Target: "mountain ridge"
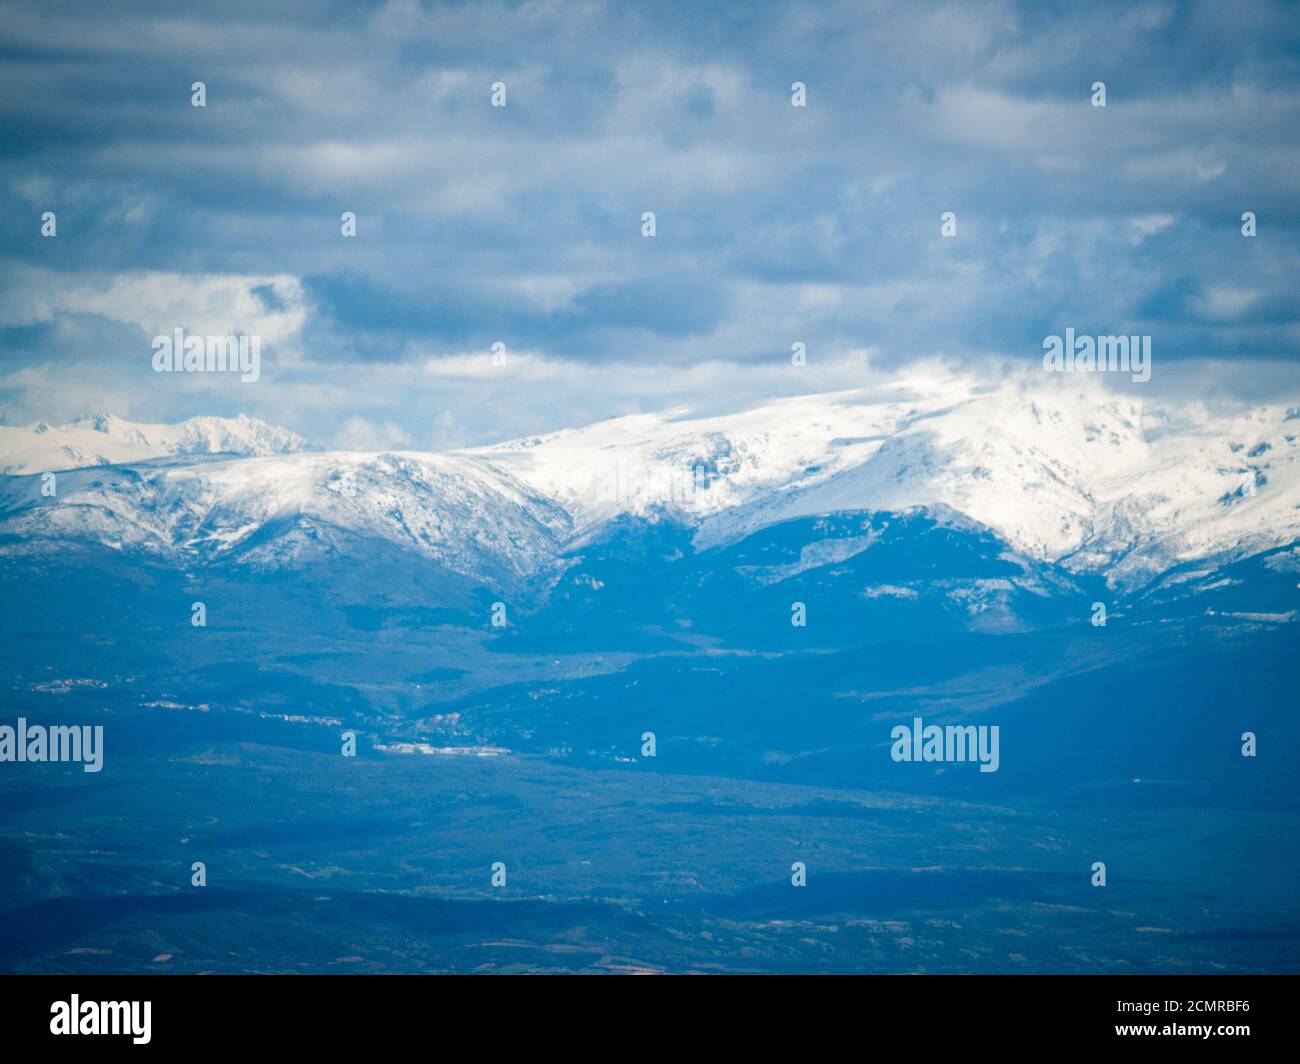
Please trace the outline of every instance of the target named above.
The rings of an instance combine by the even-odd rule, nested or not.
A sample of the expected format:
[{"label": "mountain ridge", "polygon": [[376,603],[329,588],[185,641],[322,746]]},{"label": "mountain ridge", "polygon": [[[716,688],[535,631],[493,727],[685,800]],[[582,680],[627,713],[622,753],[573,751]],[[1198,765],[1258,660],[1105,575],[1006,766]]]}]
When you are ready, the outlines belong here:
[{"label": "mountain ridge", "polygon": [[216,454],[236,454],[247,457],[304,452],[315,449],[300,435],[241,413],[232,419],[199,415],[174,424],[133,422],[107,413],[82,416],[59,427],[40,420],[27,426],[0,426],[0,474],[20,475],[98,466],[126,464],[170,456]]},{"label": "mountain ridge", "polygon": [[[1300,453],[1295,408],[1278,405],[1214,412],[1201,403],[1145,403],[1079,383],[975,389],[960,380],[917,380],[882,387],[781,399],[746,411],[698,418],[681,408],[620,418],[490,446],[441,453],[316,451],[300,436],[251,419],[191,419],[176,426],[143,426],[110,418],[83,419],[57,430],[23,430],[49,439],[49,462],[58,463],[71,432],[94,433],[147,456],[60,470],[57,498],[42,497],[38,456],[19,439],[20,462],[0,427],[0,469],[12,470],[0,490],[0,530],[8,544],[89,540],[182,563],[238,557],[262,567],[303,563],[328,527],[376,537],[466,575],[494,574],[518,582],[550,569],[619,515],[680,521],[701,550],[733,543],[762,528],[805,517],[846,512],[953,513],[991,531],[1013,551],[1078,572],[1105,573],[1113,585],[1138,586],[1190,560],[1246,557],[1300,540]],[[292,537],[251,546],[252,537],[275,521]],[[212,450],[217,446],[243,447],[238,457]]]}]

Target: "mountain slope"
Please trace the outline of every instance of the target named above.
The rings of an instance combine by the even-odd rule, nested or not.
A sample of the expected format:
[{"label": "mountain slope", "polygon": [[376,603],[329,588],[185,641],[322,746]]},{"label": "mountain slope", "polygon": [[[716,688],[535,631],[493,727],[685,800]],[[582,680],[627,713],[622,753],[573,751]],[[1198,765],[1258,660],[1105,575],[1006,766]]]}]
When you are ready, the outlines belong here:
[{"label": "mountain slope", "polygon": [[63,426],[51,426],[43,422],[25,427],[0,426],[0,473],[29,474],[94,466],[117,465],[175,455],[235,454],[243,457],[298,453],[312,449],[301,436],[242,414],[234,418],[196,417],[173,425],[136,423],[109,415],[85,416]]},{"label": "mountain slope", "polygon": [[1066,560],[1081,572],[1108,571],[1118,583],[1139,583],[1179,561],[1228,554],[1237,557],[1294,541],[1300,534],[1300,424],[1295,409],[1278,406],[1216,412],[1200,404],[1149,404],[1110,395],[1091,382],[1029,387],[1013,384],[982,393],[950,382],[918,381],[875,390],[785,400],[742,414],[692,421],[670,415],[627,418],[572,432],[508,443],[481,452],[571,509],[579,529],[596,527],[616,513],[675,512],[699,524],[696,543],[702,547],[731,543],[756,529],[798,517],[852,510],[904,512],[919,508],[945,507],[989,528],[1012,547],[1040,560]]},{"label": "mountain slope", "polygon": [[564,512],[482,462],[466,456],[325,453],[233,459],[172,459],[121,467],[81,469],[58,474],[56,497],[43,497],[41,477],[9,477],[0,487],[0,532],[7,540],[5,554],[31,553],[61,541],[89,542],[182,567],[232,562],[259,570],[302,569],[321,559],[343,556],[366,557],[367,541],[381,541],[456,573],[507,585],[548,566],[569,526]]},{"label": "mountain slope", "polygon": [[[39,477],[10,477],[0,489],[0,531],[8,553],[40,550],[42,544],[81,540],[188,564],[233,559],[264,568],[302,565],[319,556],[344,556],[372,537],[472,578],[521,581],[548,570],[618,517],[669,519],[689,529],[696,551],[738,543],[761,529],[829,513],[948,514],[988,530],[1012,551],[1039,563],[1060,563],[1080,574],[1105,574],[1113,586],[1134,588],[1177,566],[1203,559],[1225,563],[1300,540],[1300,421],[1294,407],[1214,410],[1201,403],[1146,403],[1110,394],[1091,381],[1011,382],[989,390],[951,379],[907,381],[881,388],[781,400],[743,413],[691,419],[685,411],[638,415],[490,447],[446,454],[305,453],[301,438],[248,419],[195,419],[177,426],[135,426],[109,418],[53,430],[0,430],[53,437],[39,457],[55,469],[84,435],[104,438],[96,461],[145,450],[149,459],[61,473],[57,498],[43,497]],[[38,452],[7,451],[9,466],[36,473]],[[253,457],[212,459],[215,448],[235,449]],[[815,549],[802,565],[834,562],[837,546],[823,560]]]}]

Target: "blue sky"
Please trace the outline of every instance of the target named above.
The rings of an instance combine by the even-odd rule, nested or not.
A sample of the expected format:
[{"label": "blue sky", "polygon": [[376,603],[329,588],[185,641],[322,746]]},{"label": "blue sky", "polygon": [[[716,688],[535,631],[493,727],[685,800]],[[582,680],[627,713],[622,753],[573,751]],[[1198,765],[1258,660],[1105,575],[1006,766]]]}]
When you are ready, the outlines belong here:
[{"label": "blue sky", "polygon": [[[443,447],[485,442],[678,403],[716,409],[779,394],[846,387],[943,363],[980,376],[1038,364],[1047,333],[1151,333],[1156,367],[1150,387],[1281,400],[1299,391],[1300,9],[1285,3],[475,3],[0,3],[0,420],[11,425],[105,411],[145,421],[244,411],[339,447]],[[258,332],[265,346],[259,382],[151,373],[151,337],[179,326],[194,332]],[[40,214],[57,212],[58,237],[40,237]],[[1260,235],[1242,238],[1240,214],[1256,211]],[[341,212],[357,213],[358,237],[340,237]],[[789,366],[792,342],[807,344],[808,367]],[[206,82],[208,107],[191,107],[191,82]],[[940,236],[941,212],[957,213],[957,237]],[[1090,106],[1092,82],[1107,83],[1107,107]],[[791,107],[792,82],[806,83],[808,107]],[[657,236],[641,237],[641,213],[656,212]],[[507,107],[490,106],[494,81],[507,84]],[[486,353],[499,340],[508,354],[498,367]]]}]

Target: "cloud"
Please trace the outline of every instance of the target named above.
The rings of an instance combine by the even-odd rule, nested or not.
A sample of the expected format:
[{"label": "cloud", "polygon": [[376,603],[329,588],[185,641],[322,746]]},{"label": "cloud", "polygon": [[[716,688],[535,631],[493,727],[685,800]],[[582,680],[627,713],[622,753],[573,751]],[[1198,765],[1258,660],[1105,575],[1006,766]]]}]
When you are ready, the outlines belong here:
[{"label": "cloud", "polygon": [[[1026,1],[770,4],[440,3],[206,4],[183,2],[110,12],[98,3],[55,0],[6,6],[7,55],[0,63],[0,182],[13,206],[0,214],[0,418],[56,420],[76,401],[152,420],[245,408],[313,436],[473,442],[627,412],[637,404],[788,393],[790,344],[807,344],[811,373],[850,382],[870,349],[873,372],[905,372],[926,358],[989,374],[1039,359],[1041,337],[1071,324],[1097,332],[1151,332],[1166,377],[1179,365],[1272,365],[1271,386],[1300,373],[1300,312],[1293,282],[1300,265],[1300,20],[1285,2],[1043,6]],[[259,331],[269,349],[255,394],[202,378],[161,381],[140,368],[140,343],[179,324],[195,332]],[[481,369],[493,342],[506,344],[514,376]],[[41,211],[58,212],[59,236],[39,236]],[[1092,81],[1107,81],[1108,107],[1089,106]],[[208,107],[190,107],[192,81],[207,82]],[[1240,236],[1242,211],[1258,213],[1259,236]],[[491,107],[490,84],[507,83],[508,107]],[[807,84],[808,107],[791,107],[791,82]],[[357,213],[357,237],[340,235],[341,212]],[[956,212],[957,236],[940,235],[940,212]],[[657,236],[640,236],[644,210],[657,212]]]},{"label": "cloud", "polygon": [[302,328],[305,312],[303,289],[297,278],[285,275],[254,276],[186,275],[163,272],[135,272],[106,275],[87,271],[71,275],[16,265],[7,274],[9,285],[0,296],[0,327],[50,322],[64,315],[95,315],[111,321],[133,326],[149,336],[169,334],[178,327],[195,334],[208,335],[249,333],[260,335],[264,343],[275,344],[292,337]]},{"label": "cloud", "polygon": [[380,425],[355,416],[348,419],[330,441],[334,449],[372,452],[404,448],[411,443],[411,438],[401,427],[390,421]]}]

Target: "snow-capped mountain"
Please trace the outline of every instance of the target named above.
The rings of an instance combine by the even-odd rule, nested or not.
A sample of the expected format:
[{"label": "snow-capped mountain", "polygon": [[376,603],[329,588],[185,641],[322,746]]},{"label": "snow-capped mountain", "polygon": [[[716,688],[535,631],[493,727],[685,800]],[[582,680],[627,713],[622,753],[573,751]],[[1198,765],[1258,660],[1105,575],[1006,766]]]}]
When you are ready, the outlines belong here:
[{"label": "snow-capped mountain", "polygon": [[[847,511],[953,513],[989,530],[1018,554],[1132,585],[1194,559],[1241,557],[1300,540],[1300,418],[1294,408],[1213,409],[1202,403],[1150,403],[1113,395],[1091,381],[1011,382],[989,390],[953,379],[905,381],[886,387],[781,400],[741,413],[699,418],[684,410],[620,418],[582,428],[456,453],[307,453],[302,438],[249,419],[196,419],[174,426],[140,426],[108,418],[51,429],[0,429],[0,461],[11,471],[33,474],[60,469],[56,496],[43,495],[40,476],[9,476],[0,489],[0,529],[7,553],[28,553],[65,541],[92,542],[185,565],[229,558],[264,568],[303,564],[320,555],[345,555],[364,539],[380,540],[471,578],[528,579],[620,515],[671,516],[690,528],[698,550],[733,543],[759,529],[804,517]],[[249,457],[214,459],[211,453],[232,451]]]},{"label": "snow-capped mountain", "polygon": [[538,571],[554,558],[570,524],[562,509],[473,456],[419,454],[303,453],[238,459],[167,460],[107,468],[79,469],[57,474],[55,497],[41,495],[42,477],[11,477],[0,488],[0,529],[15,541],[8,552],[27,553],[53,541],[88,541],[182,566],[231,559],[258,569],[304,566],[325,556],[364,556],[367,541],[380,540],[419,555],[457,573],[506,582]]},{"label": "snow-capped mountain", "polygon": [[693,420],[682,411],[622,418],[581,429],[507,443],[478,452],[572,512],[579,536],[620,512],[675,511],[697,523],[696,544],[702,548],[731,542],[759,528],[799,517],[853,510],[904,512],[920,508],[946,508],[989,528],[1012,547],[1038,560],[1061,561],[1079,570],[1106,572],[1119,582],[1134,582],[1179,562],[1222,554],[1250,554],[1300,538],[1300,410],[1278,406],[1216,411],[1200,403],[1150,405],[1109,394],[1092,380],[974,389],[963,381],[916,380],[877,389],[787,399],[739,414]]},{"label": "snow-capped mountain", "polygon": [[234,418],[197,417],[175,424],[149,424],[132,422],[110,415],[85,416],[60,427],[41,422],[25,427],[0,426],[0,473],[27,474],[95,466],[124,464],[173,455],[236,454],[244,457],[296,453],[310,449],[306,440],[296,434],[242,414]]}]

